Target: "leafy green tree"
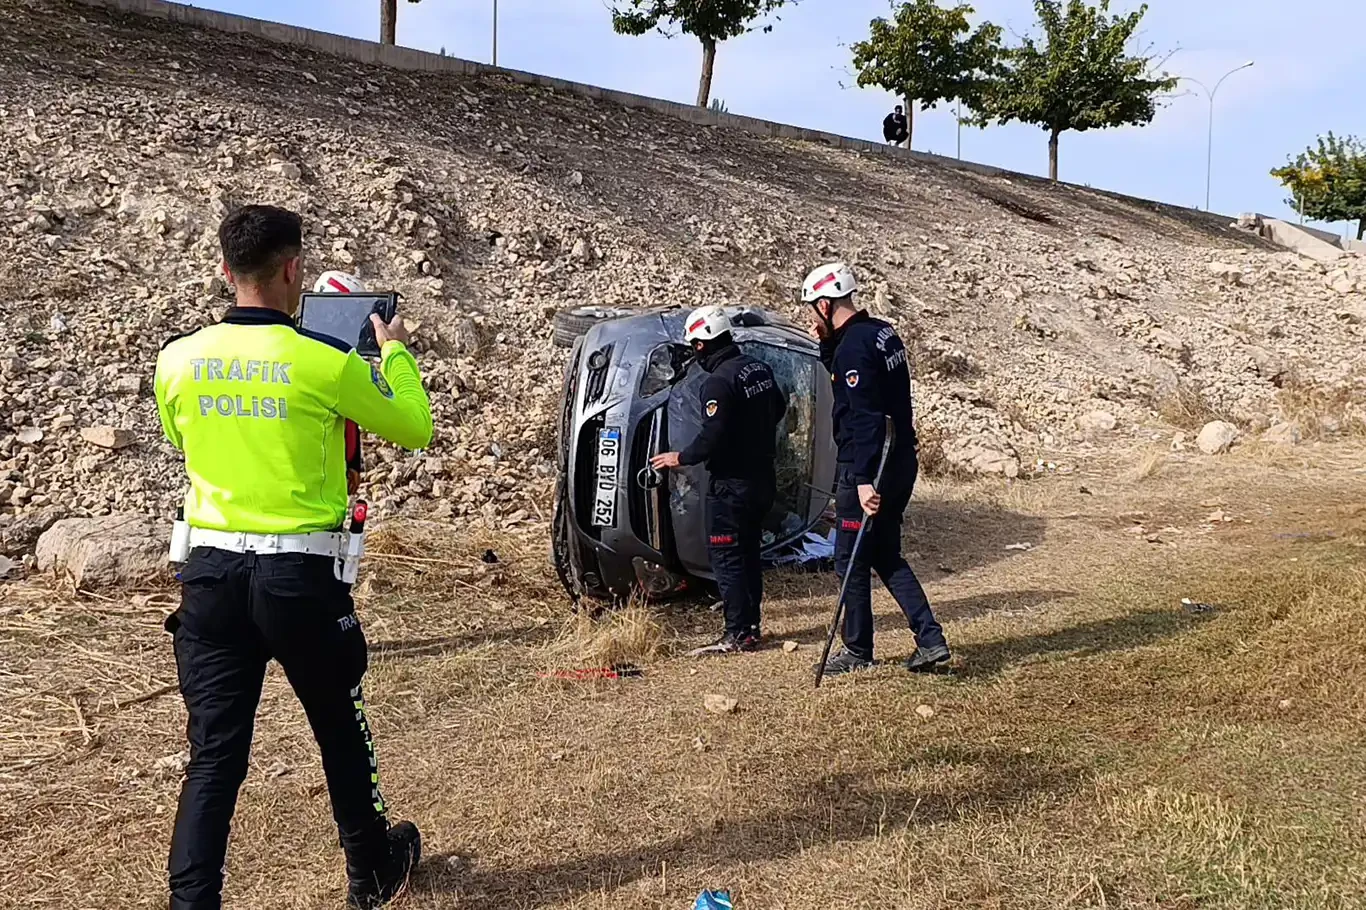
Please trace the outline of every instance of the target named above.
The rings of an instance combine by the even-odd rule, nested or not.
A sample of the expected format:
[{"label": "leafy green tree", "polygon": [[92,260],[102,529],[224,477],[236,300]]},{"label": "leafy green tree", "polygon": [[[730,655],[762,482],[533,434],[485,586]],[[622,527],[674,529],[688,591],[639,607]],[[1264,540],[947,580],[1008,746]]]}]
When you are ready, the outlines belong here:
[{"label": "leafy green tree", "polygon": [[1358,221],[1357,240],[1366,238],[1366,146],[1354,137],[1338,138],[1331,132],[1317,139],[1317,148],[1309,148],[1284,166],[1270,172],[1292,193],[1289,201],[1301,215],[1310,219],[1329,222],[1344,221]]},{"label": "leafy green tree", "polygon": [[851,46],[859,87],[878,86],[905,100],[908,134],[913,134],[913,119],[916,102],[928,110],[940,103],[959,100],[971,106],[987,78],[996,73],[1000,48],[1001,28],[986,22],[972,31],[967,19],[975,10],[965,3],[949,9],[941,8],[935,0],[915,0],[894,6],[895,19],[876,18],[871,21],[869,38]]},{"label": "leafy green tree", "polygon": [[1003,72],[988,84],[972,105],[979,125],[1017,121],[1038,125],[1049,132],[1049,179],[1058,180],[1058,138],[1063,132],[1148,124],[1155,116],[1159,94],[1173,90],[1177,80],[1163,72],[1154,72],[1154,56],[1130,53],[1128,47],[1148,7],[1123,15],[1109,16],[1110,0],[1100,0],[1093,6],[1080,0],[1034,0],[1041,40],[1026,35],[1019,46],[1003,50]]},{"label": "leafy green tree", "polygon": [[[706,107],[710,96],[717,43],[754,31],[755,20],[798,0],[616,0],[612,8],[613,26],[617,33],[639,36],[656,29],[669,36],[668,31],[660,27],[661,22],[672,23],[684,33],[696,36],[704,49],[697,101],[698,107]],[[762,31],[771,32],[773,25],[762,26]]]},{"label": "leafy green tree", "polygon": [[[380,0],[381,44],[393,45],[396,43],[397,0]],[[407,0],[411,3],[417,3],[421,0]]]}]

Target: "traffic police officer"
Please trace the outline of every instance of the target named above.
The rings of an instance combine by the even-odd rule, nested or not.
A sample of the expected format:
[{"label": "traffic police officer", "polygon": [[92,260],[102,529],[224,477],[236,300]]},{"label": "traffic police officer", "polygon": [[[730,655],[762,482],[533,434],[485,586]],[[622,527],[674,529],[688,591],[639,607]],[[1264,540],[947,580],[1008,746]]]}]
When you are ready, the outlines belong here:
[{"label": "traffic police officer", "polygon": [[[847,587],[842,649],[830,657],[824,672],[833,675],[870,666],[873,659],[873,626],[870,568],[878,574],[904,612],[917,640],[917,651],[905,664],[910,671],[927,671],[951,659],[942,628],[935,618],[921,585],[901,553],[902,518],[919,472],[913,419],[910,376],[905,346],[891,325],[855,308],[853,295],[857,287],[853,272],[841,262],[818,267],[804,281],[802,296],[818,316],[812,329],[821,342],[821,357],[831,375],[833,391],[833,427],[838,449],[836,567],[842,577],[852,558],[855,564]],[[873,486],[887,430],[888,417],[895,435],[878,490]],[[854,543],[864,520],[877,516],[855,555]]]},{"label": "traffic police officer", "polygon": [[650,464],[657,470],[705,463],[708,473],[709,554],[724,606],[726,627],[720,640],[702,651],[725,653],[754,650],[761,637],[762,566],[761,561],[762,523],[776,496],[775,464],[777,427],[786,413],[786,402],[769,365],[743,352],[733,339],[730,320],[722,306],[697,308],[686,320],[684,340],[696,350],[699,364],[708,374],[700,389],[701,431],[684,450],[654,455]]},{"label": "traffic police officer", "polygon": [[420,855],[420,835],[411,822],[389,826],[361,687],[368,651],[348,587],[338,576],[335,559],[348,506],[344,423],[348,420],[400,446],[416,450],[429,444],[433,430],[429,403],[400,319],[387,325],[372,316],[382,353],[378,370],[356,354],[295,328],[293,321],[301,288],[302,222],[297,214],[268,206],[246,206],[226,216],[219,229],[225,271],[236,290],[236,304],[220,322],[167,342],[157,360],[155,395],[165,435],[185,455],[189,486],[183,506],[192,549],[181,573],[183,602],[166,624],[173,636],[180,688],[187,708],[190,760],[179,802],[168,866],[172,910],[219,908],[230,820],[247,767],[255,714],[268,661],[278,660],[305,710],[320,751],[347,867],[350,906],[377,907],[399,892]]}]

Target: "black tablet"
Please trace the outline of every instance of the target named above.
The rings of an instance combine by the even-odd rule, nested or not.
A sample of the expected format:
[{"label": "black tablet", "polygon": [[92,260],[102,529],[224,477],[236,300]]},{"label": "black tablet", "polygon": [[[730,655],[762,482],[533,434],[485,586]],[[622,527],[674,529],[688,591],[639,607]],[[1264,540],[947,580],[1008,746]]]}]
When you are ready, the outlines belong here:
[{"label": "black tablet", "polygon": [[398,294],[394,292],[382,293],[306,293],[301,295],[297,320],[300,328],[334,338],[352,347],[363,357],[379,357],[380,351],[370,319],[371,314],[378,314],[385,323],[391,322],[397,312]]}]

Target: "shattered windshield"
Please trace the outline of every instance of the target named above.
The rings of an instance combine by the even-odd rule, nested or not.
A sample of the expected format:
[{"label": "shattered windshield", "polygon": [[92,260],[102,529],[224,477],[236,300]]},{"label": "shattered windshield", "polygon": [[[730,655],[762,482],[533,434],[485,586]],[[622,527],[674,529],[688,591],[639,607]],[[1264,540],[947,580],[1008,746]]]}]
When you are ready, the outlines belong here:
[{"label": "shattered windshield", "polygon": [[740,342],[744,351],[769,365],[786,397],[787,412],[778,434],[776,460],[777,493],[774,506],[764,521],[764,542],[765,546],[801,533],[808,523],[807,516],[812,490],[816,396],[815,392],[816,360],[808,354],[758,342]]}]

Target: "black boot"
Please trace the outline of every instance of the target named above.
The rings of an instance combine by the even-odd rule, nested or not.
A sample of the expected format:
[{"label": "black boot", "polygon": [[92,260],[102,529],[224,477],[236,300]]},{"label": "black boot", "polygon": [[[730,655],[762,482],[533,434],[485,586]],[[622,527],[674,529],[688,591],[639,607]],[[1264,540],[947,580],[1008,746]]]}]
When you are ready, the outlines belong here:
[{"label": "black boot", "polygon": [[698,656],[714,654],[726,654],[756,651],[761,645],[761,633],[757,627],[739,632],[725,632],[717,642],[688,652],[690,656]]},{"label": "black boot", "polygon": [[870,669],[874,664],[871,660],[859,656],[853,653],[846,648],[842,647],[830,656],[825,663],[824,676],[835,676]]},{"label": "black boot", "polygon": [[937,672],[951,660],[951,653],[946,643],[929,647],[918,647],[917,651],[905,662],[905,667],[909,672],[918,673]]},{"label": "black boot", "polygon": [[359,838],[344,838],[349,884],[348,907],[371,910],[389,902],[406,886],[410,872],[419,864],[421,853],[421,836],[413,822],[400,822],[381,834],[377,830]]}]

